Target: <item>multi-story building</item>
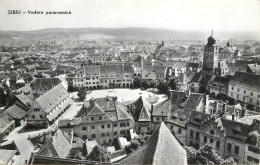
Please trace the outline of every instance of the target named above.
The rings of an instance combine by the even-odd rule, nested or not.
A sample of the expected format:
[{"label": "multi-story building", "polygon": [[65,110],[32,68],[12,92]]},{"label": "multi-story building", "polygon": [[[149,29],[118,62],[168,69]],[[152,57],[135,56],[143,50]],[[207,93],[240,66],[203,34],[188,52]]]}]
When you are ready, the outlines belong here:
[{"label": "multi-story building", "polygon": [[209,94],[214,96],[223,95],[221,96],[226,95],[227,97],[228,93],[228,83],[230,79],[230,78],[218,76],[216,76],[213,80],[213,81],[208,84],[207,83],[207,87],[209,90]]},{"label": "multi-story building", "polygon": [[[193,111],[190,117],[189,121],[187,125],[187,144],[196,148],[200,147],[207,143],[213,144],[213,148],[217,151],[222,158],[233,157],[236,162],[240,164],[249,163],[259,163],[259,147],[257,139],[259,138],[259,120],[255,120],[251,125],[239,122],[232,120],[225,119],[212,114],[207,114],[199,112]],[[252,135],[255,137],[252,144]]]},{"label": "multi-story building", "polygon": [[222,48],[219,49],[219,57],[217,57],[221,60],[233,60],[233,59],[241,56],[240,50],[236,47],[235,47],[228,42],[227,41],[227,45]]},{"label": "multi-story building", "polygon": [[151,113],[151,120],[153,123],[152,129],[155,129],[157,124],[161,122],[165,122],[167,127],[171,130],[174,131],[176,136],[180,137],[183,142],[186,143],[186,126],[191,113],[191,112],[196,111],[198,111],[203,112],[208,106],[208,96],[206,95],[201,94],[197,93],[190,93],[189,91],[185,92],[174,91],[170,91],[168,94],[169,99],[166,100],[154,106],[153,110]]},{"label": "multi-story building", "polygon": [[131,131],[128,131],[134,127],[134,121],[131,115],[127,113],[127,108],[122,104],[117,101],[117,97],[108,97],[108,96],[104,98],[98,98],[94,100],[92,99],[84,102],[84,109],[78,113],[77,118],[79,118],[82,120],[78,124],[73,126],[74,132],[82,138],[90,140],[96,140],[100,144],[111,144],[114,138],[121,136],[128,137]]},{"label": "multi-story building", "polygon": [[60,117],[62,113],[64,113],[70,106],[72,101],[69,96],[69,94],[61,84],[59,84],[39,97],[33,102],[29,111],[28,112],[27,122],[31,125],[39,125],[46,126],[50,123],[52,123]]},{"label": "multi-story building", "polygon": [[73,87],[79,88],[96,89],[102,88],[121,87],[130,87],[132,84],[134,71],[132,67],[131,66],[123,65],[92,65],[88,66],[83,66],[83,70],[82,68],[79,72],[77,72],[73,80]]},{"label": "multi-story building", "polygon": [[250,74],[252,73],[240,72],[236,72],[234,76],[235,77],[232,77],[228,84],[228,96],[240,102],[254,106],[258,111],[260,107],[260,90],[259,86],[260,82],[260,75]]}]

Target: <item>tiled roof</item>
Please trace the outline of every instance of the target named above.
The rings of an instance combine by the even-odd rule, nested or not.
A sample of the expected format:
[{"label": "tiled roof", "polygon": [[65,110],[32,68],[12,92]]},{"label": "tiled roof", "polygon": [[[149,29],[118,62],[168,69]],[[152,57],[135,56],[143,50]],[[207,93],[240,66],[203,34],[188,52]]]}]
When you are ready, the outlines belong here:
[{"label": "tiled roof", "polygon": [[248,64],[248,66],[251,70],[252,72],[258,75],[260,75],[260,65],[254,64]]},{"label": "tiled roof", "polygon": [[137,150],[128,156],[117,162],[115,163],[118,164],[170,164],[176,164],[186,165],[187,163],[187,159],[186,152],[178,142],[163,122],[160,125],[146,142]]},{"label": "tiled roof", "polygon": [[[92,100],[93,102],[92,106],[88,108],[88,113],[87,115],[92,115],[103,114],[107,115],[108,118],[113,121],[120,120],[133,120],[132,116],[129,113],[128,115],[127,108],[121,103],[117,102],[117,98],[113,97],[106,97],[102,98],[98,98],[94,100]],[[83,119],[86,115],[86,113],[84,112],[79,112],[81,113],[76,116],[83,117]]]},{"label": "tiled roof", "polygon": [[51,141],[50,140],[46,142],[42,147],[36,154],[41,156],[50,157],[59,157],[59,156],[54,147]]},{"label": "tiled roof", "polygon": [[197,72],[199,73],[196,73],[193,77],[190,82],[201,82],[203,78],[203,73],[201,72]]},{"label": "tiled roof", "polygon": [[185,92],[171,91],[171,98],[162,102],[158,104],[154,107],[153,116],[162,116],[167,117],[167,121],[170,122],[172,122],[176,124],[181,126],[185,126],[189,117],[199,104],[203,98],[203,95],[201,94],[195,93],[191,93],[189,97],[187,97]]},{"label": "tiled roof", "polygon": [[223,125],[226,130],[226,136],[232,138],[244,141],[246,140],[250,131],[251,125],[246,124],[239,122],[225,119],[221,119]]},{"label": "tiled roof", "polygon": [[218,82],[226,84],[229,82],[230,78],[218,76],[216,76],[212,82]]},{"label": "tiled roof", "polygon": [[21,119],[25,117],[27,113],[25,110],[20,107],[16,105],[14,105],[10,107],[3,113],[9,114],[8,115],[14,119]]},{"label": "tiled roof", "polygon": [[231,72],[232,73],[237,71],[246,72],[247,66],[247,62],[245,61],[237,61],[234,63],[227,63],[227,65],[229,72]]},{"label": "tiled roof", "polygon": [[14,156],[16,152],[16,150],[10,150],[0,149],[0,164],[8,164]]},{"label": "tiled roof", "polygon": [[141,96],[133,103],[134,108],[135,106],[134,114],[132,114],[133,117],[136,122],[140,120],[150,120],[151,112],[151,104],[145,99]]},{"label": "tiled roof", "polygon": [[52,89],[52,88],[62,82],[60,80],[59,78],[38,78],[32,83],[32,87],[36,89],[33,90],[38,90],[42,89],[47,90]]},{"label": "tiled roof", "polygon": [[29,95],[25,95],[21,93],[22,94],[16,95],[17,100],[18,99],[19,100],[25,105],[29,108],[32,104],[33,102],[33,97],[32,97]]},{"label": "tiled roof", "polygon": [[233,76],[229,82],[229,84],[239,85],[250,88],[253,89],[251,88],[258,90],[256,91],[260,91],[259,85],[260,83],[260,75],[250,74],[252,73],[240,72],[236,72],[234,76],[234,78]]},{"label": "tiled roof", "polygon": [[62,101],[69,96],[69,95],[65,89],[61,84],[59,84],[39,97],[35,100],[46,113],[48,113]]},{"label": "tiled roof", "polygon": [[186,68],[187,67],[189,63],[185,61],[181,61],[176,63],[172,66],[172,69],[176,69],[175,68],[179,69]]},{"label": "tiled roof", "polygon": [[52,141],[53,146],[55,149],[55,150],[61,159],[62,158],[66,158],[69,153],[69,152],[72,147],[71,145],[67,140],[61,131],[61,130],[58,129],[54,136],[53,137],[53,143]]},{"label": "tiled roof", "polygon": [[130,66],[120,65],[101,65],[100,68],[100,74],[102,78],[102,76],[104,77],[108,77],[106,76],[110,77],[115,76],[115,78],[123,78],[123,74],[125,73],[132,74],[134,73],[134,69]]},{"label": "tiled roof", "polygon": [[10,116],[6,114],[2,114],[0,117],[0,124],[1,122],[0,127],[0,133],[4,132],[7,128],[10,128],[8,127],[12,124],[13,120]]}]

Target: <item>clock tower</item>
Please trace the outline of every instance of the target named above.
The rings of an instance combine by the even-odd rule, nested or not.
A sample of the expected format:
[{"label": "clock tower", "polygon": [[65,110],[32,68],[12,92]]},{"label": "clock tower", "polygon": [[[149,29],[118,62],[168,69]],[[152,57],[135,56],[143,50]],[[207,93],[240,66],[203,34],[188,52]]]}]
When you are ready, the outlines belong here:
[{"label": "clock tower", "polygon": [[215,71],[216,68],[218,68],[218,54],[219,50],[217,45],[216,42],[215,38],[213,36],[213,30],[211,34],[211,36],[206,40],[208,41],[206,45],[204,47],[203,65],[203,70],[208,74],[213,75]]}]

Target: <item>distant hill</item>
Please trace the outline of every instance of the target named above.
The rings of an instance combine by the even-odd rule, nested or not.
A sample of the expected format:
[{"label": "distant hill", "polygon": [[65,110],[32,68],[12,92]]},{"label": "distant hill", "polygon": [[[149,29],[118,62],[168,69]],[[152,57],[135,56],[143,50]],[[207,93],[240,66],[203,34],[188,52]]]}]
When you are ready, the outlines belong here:
[{"label": "distant hill", "polygon": [[[0,43],[13,42],[11,41],[22,40],[47,39],[56,39],[60,38],[65,39],[88,39],[92,40],[99,39],[114,39],[125,40],[129,39],[146,40],[158,39],[173,40],[206,40],[210,34],[210,30],[209,32],[193,31],[183,31],[164,29],[140,28],[71,28],[73,29],[67,28],[51,28],[47,29],[28,31],[0,31]],[[216,39],[222,39],[226,40],[231,38],[239,40],[255,40],[259,39],[259,34],[251,32],[213,32]]]}]

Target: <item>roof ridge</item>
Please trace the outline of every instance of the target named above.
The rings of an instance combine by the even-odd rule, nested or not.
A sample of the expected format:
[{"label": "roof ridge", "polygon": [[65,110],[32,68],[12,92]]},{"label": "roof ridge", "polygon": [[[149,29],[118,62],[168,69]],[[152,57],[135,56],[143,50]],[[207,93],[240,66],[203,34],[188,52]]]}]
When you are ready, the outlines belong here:
[{"label": "roof ridge", "polygon": [[161,132],[163,132],[162,128],[163,122],[162,122],[157,129],[159,129],[158,136],[158,140],[157,138],[156,145],[154,155],[152,164],[159,164],[159,161],[158,163],[156,162],[160,159],[161,155],[162,146],[160,145],[159,145],[163,138],[164,134]]}]

